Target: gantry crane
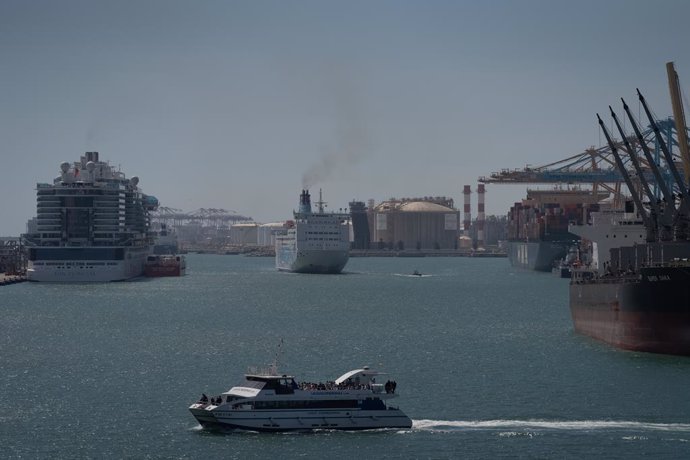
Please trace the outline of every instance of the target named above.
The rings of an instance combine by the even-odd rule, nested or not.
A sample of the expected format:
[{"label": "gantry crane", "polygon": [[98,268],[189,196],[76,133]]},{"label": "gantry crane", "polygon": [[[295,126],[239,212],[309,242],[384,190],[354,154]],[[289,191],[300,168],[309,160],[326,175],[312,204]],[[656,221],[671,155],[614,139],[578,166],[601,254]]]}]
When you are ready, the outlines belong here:
[{"label": "gantry crane", "polygon": [[[614,206],[620,206],[625,198],[621,192],[621,184],[625,182],[629,193],[638,204],[638,209],[642,209],[642,203],[655,217],[659,223],[661,235],[681,231],[677,219],[684,220],[688,212],[674,208],[677,201],[689,203],[688,188],[690,181],[690,150],[687,139],[687,131],[681,98],[679,81],[672,62],[667,64],[667,70],[674,117],[661,120],[655,118],[638,89],[638,97],[648,121],[643,124],[636,119],[623,99],[623,108],[635,134],[626,134],[612,108],[611,115],[620,135],[620,140],[614,140],[609,133],[603,120],[598,116],[600,126],[607,139],[607,145],[599,148],[591,147],[583,152],[558,161],[537,167],[527,166],[522,169],[505,169],[478,180],[483,183],[506,184],[578,184],[591,185],[593,194],[601,188],[613,194]],[[644,124],[647,128],[642,130]]]}]

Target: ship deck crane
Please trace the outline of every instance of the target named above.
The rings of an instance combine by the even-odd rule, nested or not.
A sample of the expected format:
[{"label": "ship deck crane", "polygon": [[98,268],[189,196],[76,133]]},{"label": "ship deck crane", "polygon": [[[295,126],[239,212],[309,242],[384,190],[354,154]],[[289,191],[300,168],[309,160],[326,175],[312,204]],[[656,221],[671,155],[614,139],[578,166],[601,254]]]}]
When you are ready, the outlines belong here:
[{"label": "ship deck crane", "polygon": [[678,76],[675,70],[673,61],[666,64],[671,99],[676,131],[678,134],[678,143],[684,168],[685,180],[686,184],[690,184],[690,150],[688,146],[688,142],[685,117],[680,95],[680,85]]},{"label": "ship deck crane", "polygon": [[621,173],[630,192],[638,212],[645,224],[645,228],[647,229],[647,241],[650,242],[656,239],[655,225],[644,206],[635,188],[631,178],[624,164],[616,146],[611,137],[603,121],[597,113],[598,122],[610,147],[613,156],[616,162],[618,169]]}]

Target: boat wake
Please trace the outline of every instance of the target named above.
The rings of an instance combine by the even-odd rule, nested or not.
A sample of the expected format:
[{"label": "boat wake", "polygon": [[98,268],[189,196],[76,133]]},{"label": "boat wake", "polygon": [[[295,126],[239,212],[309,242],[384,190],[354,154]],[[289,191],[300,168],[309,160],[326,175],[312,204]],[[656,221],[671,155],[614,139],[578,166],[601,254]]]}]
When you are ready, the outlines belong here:
[{"label": "boat wake", "polygon": [[434,275],[426,274],[406,274],[396,273],[393,275],[397,276],[415,278],[424,278],[433,276]]},{"label": "boat wake", "polygon": [[423,420],[413,420],[413,430],[444,432],[467,430],[557,430],[584,431],[611,430],[655,431],[664,432],[675,432],[690,433],[690,423],[652,423],[632,421],[592,420],[573,421],[539,420],[488,420],[466,421],[449,421],[421,419]]}]

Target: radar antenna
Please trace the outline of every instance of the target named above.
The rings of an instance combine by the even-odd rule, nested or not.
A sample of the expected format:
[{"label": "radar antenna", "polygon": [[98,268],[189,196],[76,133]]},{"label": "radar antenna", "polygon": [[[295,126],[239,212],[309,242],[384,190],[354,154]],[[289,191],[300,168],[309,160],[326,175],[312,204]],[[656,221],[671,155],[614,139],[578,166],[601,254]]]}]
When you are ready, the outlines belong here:
[{"label": "radar antenna", "polygon": [[327,203],[323,201],[322,196],[322,189],[319,189],[319,201],[315,203],[317,204],[319,213],[323,213],[324,211],[324,209]]}]

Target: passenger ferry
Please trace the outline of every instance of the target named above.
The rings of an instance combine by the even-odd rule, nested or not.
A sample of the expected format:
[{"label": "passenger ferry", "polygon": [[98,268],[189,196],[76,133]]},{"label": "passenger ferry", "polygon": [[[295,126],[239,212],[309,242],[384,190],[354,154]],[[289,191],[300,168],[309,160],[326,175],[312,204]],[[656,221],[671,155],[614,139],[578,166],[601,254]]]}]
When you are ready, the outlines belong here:
[{"label": "passenger ferry", "polygon": [[348,261],[350,244],[349,237],[349,216],[345,213],[330,213],[324,211],[324,203],[319,196],[317,212],[312,212],[309,190],[303,190],[300,196],[299,210],[294,213],[294,221],[289,222],[286,230],[281,234],[277,234],[275,240],[275,261],[277,270],[304,273],[340,273]]},{"label": "passenger ferry", "polygon": [[76,163],[63,162],[60,166],[60,175],[51,183],[37,183],[37,217],[30,225],[29,231],[24,237],[28,251],[27,279],[31,281],[64,282],[100,282],[126,280],[142,275],[146,258],[153,248],[153,233],[150,228],[150,212],[158,208],[158,199],[141,193],[138,177],[126,178],[124,173],[99,160],[99,152],[87,152]]},{"label": "passenger ferry", "polygon": [[325,430],[358,430],[391,428],[406,429],[412,426],[412,420],[398,408],[388,404],[389,400],[397,397],[395,381],[381,382],[387,374],[366,367],[349,371],[334,381],[324,383],[296,382],[293,376],[278,373],[274,366],[270,371],[245,374],[245,381],[216,397],[209,398],[204,394],[199,401],[188,407],[192,414],[203,427],[268,432]]}]

